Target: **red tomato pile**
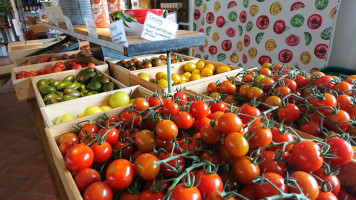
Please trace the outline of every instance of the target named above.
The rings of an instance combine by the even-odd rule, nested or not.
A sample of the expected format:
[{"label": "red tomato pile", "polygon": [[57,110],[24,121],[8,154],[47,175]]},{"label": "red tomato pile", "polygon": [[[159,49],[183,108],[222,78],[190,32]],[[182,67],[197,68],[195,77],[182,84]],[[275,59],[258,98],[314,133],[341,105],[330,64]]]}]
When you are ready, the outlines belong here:
[{"label": "red tomato pile", "polygon": [[27,60],[19,66],[24,66],[34,64],[49,62],[60,60],[72,59],[75,58],[82,57],[82,54],[80,53],[77,54],[73,54],[69,56],[68,54],[64,54],[57,57],[53,57],[49,55],[47,56],[45,56],[39,59],[36,63],[32,63],[32,61],[31,60]]},{"label": "red tomato pile", "polygon": [[94,67],[95,65],[96,64],[92,62],[86,63],[78,62],[74,60],[70,60],[72,61],[67,61],[66,63],[60,62],[55,63],[55,66],[51,67],[50,67],[47,69],[41,69],[37,71],[32,71],[34,70],[28,71],[22,70],[16,74],[16,79],[21,79],[35,76],[40,75],[49,74],[64,71],[74,69],[79,69],[87,67]]},{"label": "red tomato pile", "polygon": [[[289,124],[294,123],[301,130],[312,135],[324,137],[336,134],[348,133],[349,135],[356,136],[356,124],[352,119],[356,117],[356,91],[355,86],[356,75],[352,75],[343,81],[338,77],[326,75],[321,72],[315,72],[311,75],[292,66],[272,65],[268,63],[259,68],[245,71],[236,77],[226,80],[219,84],[214,83],[210,83],[207,88],[207,95],[214,98],[218,97],[225,102],[239,106],[243,113],[245,113],[246,102],[250,102],[254,99],[261,103],[252,108],[264,111],[270,109],[271,112],[267,113],[267,116],[275,120]],[[272,106],[276,107],[271,110]]]},{"label": "red tomato pile", "polygon": [[187,95],[183,92],[178,92],[170,97],[162,97],[155,94],[147,99],[141,98],[135,99],[131,107],[120,114],[106,119],[100,118],[93,123],[83,122],[76,133],[64,133],[59,140],[59,148],[64,158],[67,167],[72,173],[79,190],[85,200],[98,199],[149,199],[155,200],[164,199],[181,200],[258,199],[274,196],[278,199],[298,198],[307,199],[336,198],[340,190],[340,183],[336,175],[332,173],[337,165],[345,164],[351,161],[353,154],[352,146],[345,140],[336,137],[321,141],[309,140],[295,137],[296,133],[290,128],[272,128],[259,109],[249,104],[245,104],[233,112],[222,102],[196,100],[187,102]]}]

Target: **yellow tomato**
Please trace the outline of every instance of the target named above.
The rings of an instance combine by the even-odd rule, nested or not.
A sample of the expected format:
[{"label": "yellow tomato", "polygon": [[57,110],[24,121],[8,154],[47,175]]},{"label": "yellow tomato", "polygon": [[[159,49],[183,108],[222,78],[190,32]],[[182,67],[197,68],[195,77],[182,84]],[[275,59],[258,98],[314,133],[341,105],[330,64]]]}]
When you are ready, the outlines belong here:
[{"label": "yellow tomato", "polygon": [[182,84],[188,82],[186,81],[182,81],[182,80],[178,82],[177,85]]},{"label": "yellow tomato", "polygon": [[186,76],[182,75],[180,75],[181,81],[188,81],[188,78]]},{"label": "yellow tomato", "polygon": [[209,95],[209,96],[215,99],[220,100],[221,98],[221,97],[220,93],[216,92],[214,92]]},{"label": "yellow tomato", "polygon": [[142,72],[138,74],[139,77],[147,81],[150,81],[150,79],[148,75],[149,74],[147,74],[143,72]]},{"label": "yellow tomato", "polygon": [[159,72],[155,75],[156,79],[160,80],[158,79],[162,79],[160,78],[166,73],[162,72]]},{"label": "yellow tomato", "polygon": [[180,80],[181,82],[181,78],[178,74],[174,73],[170,76],[172,77],[172,80],[176,85]]},{"label": "yellow tomato", "polygon": [[201,78],[200,74],[192,74],[192,75],[189,80],[189,81],[193,81],[196,80],[201,79]]},{"label": "yellow tomato", "polygon": [[198,69],[194,69],[196,70],[192,71],[192,75],[195,74],[200,74],[200,70]]},{"label": "yellow tomato", "polygon": [[77,119],[77,116],[69,113],[70,114],[65,114],[61,115],[58,119],[57,117],[56,124],[56,125],[59,124],[69,121],[76,119]]},{"label": "yellow tomato", "polygon": [[264,63],[262,66],[262,68],[269,68],[271,64],[272,63]]},{"label": "yellow tomato", "polygon": [[187,72],[191,72],[195,70],[196,69],[196,65],[192,62],[189,62],[184,65],[184,70]]},{"label": "yellow tomato", "polygon": [[113,109],[109,106],[101,106],[100,109],[101,107],[102,111],[105,111]]},{"label": "yellow tomato", "polygon": [[203,60],[199,60],[196,64],[197,69],[202,70],[205,66],[205,62]]},{"label": "yellow tomato", "polygon": [[163,79],[168,81],[168,76],[169,75],[166,74],[162,75],[162,76],[160,80]]},{"label": "yellow tomato", "polygon": [[159,86],[164,88],[168,88],[168,81],[164,79],[160,79],[159,81],[158,79],[157,85],[159,85]]},{"label": "yellow tomato", "polygon": [[86,116],[98,113],[103,111],[100,107],[96,106],[90,106],[86,108],[84,112],[84,116]]},{"label": "yellow tomato", "polygon": [[216,73],[218,74],[230,71],[231,70],[230,67],[226,66],[219,66],[218,68],[217,66]]},{"label": "yellow tomato", "polygon": [[216,68],[213,64],[207,64],[206,66],[205,64],[205,68],[209,68],[213,69],[213,72],[215,72]]},{"label": "yellow tomato", "polygon": [[188,79],[190,78],[192,74],[190,72],[187,72],[183,73],[183,75],[184,76]]},{"label": "yellow tomato", "polygon": [[84,117],[84,113],[80,113],[82,114],[78,115],[78,118],[80,118]]},{"label": "yellow tomato", "polygon": [[200,74],[202,75],[200,76],[209,77],[207,76],[212,76],[213,74],[213,69],[211,68],[203,68]]}]

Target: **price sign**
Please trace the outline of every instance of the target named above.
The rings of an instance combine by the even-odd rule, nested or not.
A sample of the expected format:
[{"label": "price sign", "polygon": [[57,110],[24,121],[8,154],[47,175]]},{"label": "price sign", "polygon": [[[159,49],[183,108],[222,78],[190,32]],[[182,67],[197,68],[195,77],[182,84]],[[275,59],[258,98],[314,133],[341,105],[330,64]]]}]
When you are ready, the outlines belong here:
[{"label": "price sign", "polygon": [[141,35],[142,38],[148,40],[153,41],[169,39],[175,38],[176,33],[178,29],[178,24],[164,18],[156,15],[150,12],[148,12],[146,16],[145,22],[143,28]]},{"label": "price sign", "polygon": [[24,35],[23,34],[21,28],[21,26],[17,19],[12,19],[12,20],[17,37],[18,36]]},{"label": "price sign", "polygon": [[124,28],[123,22],[122,20],[118,20],[111,24],[110,24],[109,28],[112,40],[115,43],[123,45],[126,47],[128,46],[128,44]]},{"label": "price sign", "polygon": [[85,20],[89,36],[92,37],[98,38],[98,36],[97,32],[96,25],[93,19],[91,19],[85,18]]},{"label": "price sign", "polygon": [[69,31],[74,32],[73,26],[71,20],[66,16],[64,16],[64,19],[66,23],[66,25]]},{"label": "price sign", "polygon": [[50,15],[53,23],[58,27],[58,23],[57,18],[54,14],[54,13],[50,11]]},{"label": "price sign", "polygon": [[38,11],[40,19],[43,19],[43,16],[45,12],[43,9],[38,9]]}]

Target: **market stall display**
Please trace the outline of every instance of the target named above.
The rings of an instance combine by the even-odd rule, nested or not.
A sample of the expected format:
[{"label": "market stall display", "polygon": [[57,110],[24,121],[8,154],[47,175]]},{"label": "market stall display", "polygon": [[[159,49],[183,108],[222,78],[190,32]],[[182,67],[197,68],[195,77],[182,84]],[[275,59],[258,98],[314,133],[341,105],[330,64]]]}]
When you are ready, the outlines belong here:
[{"label": "market stall display", "polygon": [[[234,1],[227,2],[198,0],[194,2],[197,8],[194,17],[203,25],[199,29],[210,37],[205,40],[205,48],[209,47],[209,54],[201,46],[196,54],[197,58],[171,53],[172,50],[204,45],[204,34],[190,31],[178,31],[176,38],[154,42],[145,40],[136,35],[127,35],[128,45],[117,44],[113,42],[108,28],[97,28],[98,39],[89,35],[86,26],[74,26],[71,32],[64,24],[54,25],[46,20],[39,21],[43,25],[123,53],[127,56],[161,52],[168,54],[145,55],[125,60],[110,60],[110,66],[92,57],[85,57],[66,60],[71,56],[62,54],[43,55],[17,60],[12,76],[19,100],[29,99],[34,92],[37,102],[29,101],[39,135],[45,146],[45,155],[54,176],[53,182],[58,185],[65,199],[126,199],[133,197],[140,199],[275,199],[305,199],[344,198],[345,190],[355,195],[355,180],[350,176],[356,169],[356,163],[353,146],[356,129],[355,74],[342,79],[319,72],[309,73],[299,68],[293,62],[299,59],[304,65],[317,64],[326,58],[332,27],[313,13],[307,21],[302,10],[308,9],[321,11],[331,9],[330,18],[334,18],[336,2],[320,1],[288,3],[260,1],[241,1],[241,7]],[[294,30],[304,26],[310,27],[304,34],[305,46],[313,46],[316,59],[306,50],[293,58],[292,54],[299,54],[303,43],[298,32],[292,35],[278,29],[284,15],[287,11],[293,14],[292,18],[287,18]],[[97,26],[108,26],[106,0],[92,0],[92,6]],[[220,32],[211,27],[214,23],[230,37],[245,35],[242,40],[233,45],[230,38],[223,41]],[[250,37],[252,30],[270,30],[274,21],[273,36],[266,31]],[[226,64],[231,62],[235,64],[242,63],[255,68],[246,69]],[[265,50],[274,54],[282,64],[269,64],[277,60],[265,54]],[[276,46],[280,34],[286,44]],[[237,26],[239,33],[232,27],[235,22],[242,24]],[[239,53],[233,52],[232,46],[236,46]],[[261,15],[263,11],[273,16]],[[249,13],[240,11],[249,8]],[[75,58],[79,53],[72,53]],[[226,8],[230,12],[223,13]],[[263,48],[256,48],[261,44]]]},{"label": "market stall display", "polygon": [[[77,58],[70,61],[60,62],[43,63],[32,65],[20,67],[14,67],[11,73],[11,78],[19,101],[22,101],[34,98],[35,94],[31,84],[31,77],[35,76],[37,77],[41,77],[45,74],[51,74],[53,73],[58,74],[62,73],[67,70],[74,70],[79,69],[83,67],[80,63],[87,65],[85,66],[91,65],[102,71],[108,71],[108,66],[107,64],[92,57],[85,58]],[[77,67],[74,66],[77,65]]]}]

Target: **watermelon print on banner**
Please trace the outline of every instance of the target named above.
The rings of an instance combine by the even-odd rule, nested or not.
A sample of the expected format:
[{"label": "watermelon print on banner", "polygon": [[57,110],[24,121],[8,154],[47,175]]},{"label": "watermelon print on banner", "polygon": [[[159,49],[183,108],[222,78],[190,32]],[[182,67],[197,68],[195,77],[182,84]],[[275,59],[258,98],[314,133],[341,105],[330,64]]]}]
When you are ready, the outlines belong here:
[{"label": "watermelon print on banner", "polygon": [[242,67],[256,67],[266,62],[296,65],[305,70],[309,70],[315,67],[325,67],[334,28],[336,11],[340,2],[336,0],[311,0],[289,1],[278,1],[272,0],[268,1],[260,0],[234,0],[230,1],[216,0],[195,0],[194,23],[195,30],[204,32],[206,37],[204,46],[193,48],[192,55],[202,59],[206,59]]}]

